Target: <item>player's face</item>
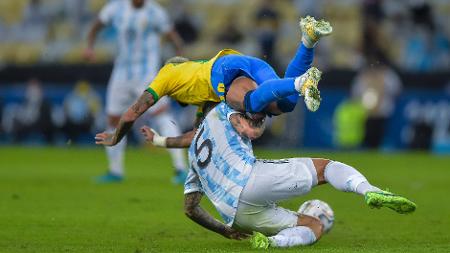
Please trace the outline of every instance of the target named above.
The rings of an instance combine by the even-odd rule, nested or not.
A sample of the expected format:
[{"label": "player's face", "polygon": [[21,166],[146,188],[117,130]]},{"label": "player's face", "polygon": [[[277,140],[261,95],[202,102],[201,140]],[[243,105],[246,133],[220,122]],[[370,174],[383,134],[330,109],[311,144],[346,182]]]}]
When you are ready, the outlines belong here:
[{"label": "player's face", "polygon": [[131,0],[134,7],[137,8],[141,8],[143,5],[145,1],[146,0]]}]

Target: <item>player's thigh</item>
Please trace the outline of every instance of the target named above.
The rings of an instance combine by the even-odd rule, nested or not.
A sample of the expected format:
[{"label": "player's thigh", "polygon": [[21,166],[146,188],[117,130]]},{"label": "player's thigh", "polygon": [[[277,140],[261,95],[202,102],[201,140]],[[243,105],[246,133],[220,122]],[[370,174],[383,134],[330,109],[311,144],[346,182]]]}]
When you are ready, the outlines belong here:
[{"label": "player's thigh", "polygon": [[261,59],[252,57],[250,61],[251,67],[251,75],[254,80],[258,85],[258,86],[265,82],[265,81],[275,79],[280,79],[280,78],[276,73],[274,69],[268,63]]},{"label": "player's thigh", "polygon": [[262,233],[266,235],[274,235],[284,229],[296,226],[298,222],[298,214],[292,211],[278,206],[274,204],[273,205],[263,206],[253,205],[243,202],[239,202],[234,222],[233,227],[242,231],[250,233],[254,231]]},{"label": "player's thigh", "polygon": [[249,203],[261,205],[275,203],[281,200],[303,195],[309,192],[313,185],[317,184],[317,177],[314,170],[312,160],[307,158],[289,158],[291,159],[271,160],[257,160],[254,165],[248,182],[241,194],[241,199]]},{"label": "player's thigh", "polygon": [[154,117],[152,121],[153,121],[154,119],[155,125],[160,134],[167,137],[175,137],[181,135],[181,131],[178,126],[176,121],[171,112],[166,111],[166,112],[161,113]]},{"label": "player's thigh", "polygon": [[117,80],[112,80],[108,85],[107,89],[106,100],[106,114],[113,116],[119,116],[123,114],[137,99],[135,95],[134,90],[131,83],[129,83],[125,80],[123,81]]}]

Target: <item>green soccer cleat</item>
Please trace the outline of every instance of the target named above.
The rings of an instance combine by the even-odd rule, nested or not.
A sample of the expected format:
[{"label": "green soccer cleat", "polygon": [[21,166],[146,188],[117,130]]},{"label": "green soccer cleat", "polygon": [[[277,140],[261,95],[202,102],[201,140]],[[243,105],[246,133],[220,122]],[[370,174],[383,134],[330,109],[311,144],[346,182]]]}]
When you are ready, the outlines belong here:
[{"label": "green soccer cleat", "polygon": [[320,93],[317,86],[319,81],[320,81],[322,72],[315,68],[314,66],[307,70],[305,74],[295,79],[295,88],[304,98],[306,106],[309,110],[313,112],[317,111],[320,105],[321,101]]},{"label": "green soccer cleat", "polygon": [[313,45],[317,43],[318,40],[322,37],[330,35],[332,33],[333,29],[329,22],[328,22],[324,20],[316,21],[314,17],[308,16],[306,17],[301,19],[300,23],[299,24],[302,34],[302,38],[306,40],[309,45]]},{"label": "green soccer cleat", "polygon": [[250,242],[252,246],[252,248],[257,249],[268,249],[270,245],[269,239],[264,235],[261,233],[257,232],[253,232],[253,234],[250,239]]},{"label": "green soccer cleat", "polygon": [[387,191],[382,191],[380,192],[367,192],[365,195],[365,201],[369,207],[374,208],[387,207],[401,214],[406,214],[414,212],[416,208],[416,204],[406,198],[392,193]]}]

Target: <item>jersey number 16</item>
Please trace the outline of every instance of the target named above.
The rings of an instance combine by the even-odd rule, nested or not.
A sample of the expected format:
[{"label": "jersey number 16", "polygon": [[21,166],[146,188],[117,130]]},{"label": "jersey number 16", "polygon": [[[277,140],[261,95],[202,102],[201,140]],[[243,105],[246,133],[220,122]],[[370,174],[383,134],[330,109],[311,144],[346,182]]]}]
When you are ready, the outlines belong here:
[{"label": "jersey number 16", "polygon": [[[203,133],[204,131],[204,127],[203,125],[199,132],[197,135],[195,142],[195,154],[197,158],[197,164],[200,169],[205,169],[203,168],[207,167],[211,160],[212,154],[212,141],[209,139],[204,139],[202,143],[200,145],[199,142],[200,137]],[[202,151],[202,150],[206,149],[207,155],[206,159],[202,161],[202,160],[199,156]]]}]

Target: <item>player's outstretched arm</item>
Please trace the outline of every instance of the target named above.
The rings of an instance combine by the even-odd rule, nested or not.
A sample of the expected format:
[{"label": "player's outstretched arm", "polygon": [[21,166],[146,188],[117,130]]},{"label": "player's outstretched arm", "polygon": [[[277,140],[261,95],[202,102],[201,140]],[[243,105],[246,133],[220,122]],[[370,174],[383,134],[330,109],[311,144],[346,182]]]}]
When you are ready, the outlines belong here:
[{"label": "player's outstretched arm", "polygon": [[133,124],[136,120],[138,118],[147,110],[154,104],[154,99],[152,94],[145,90],[139,99],[138,99],[136,103],[131,106],[121,117],[117,128],[114,133],[108,133],[106,132],[100,133],[95,136],[96,144],[101,145],[109,146],[113,146],[117,144],[126,134],[131,128]]},{"label": "player's outstretched arm", "polygon": [[100,30],[102,30],[105,25],[99,20],[97,19],[92,25],[89,30],[87,38],[87,46],[83,53],[83,57],[88,60],[93,60],[94,56],[94,46],[97,35],[98,34]]},{"label": "player's outstretched arm", "polygon": [[240,232],[220,222],[210,215],[210,214],[200,207],[200,202],[202,197],[202,193],[198,192],[191,193],[185,194],[185,198],[184,209],[186,215],[192,220],[198,224],[209,230],[213,231],[227,238],[232,239],[239,240],[244,239],[248,237],[248,235]]},{"label": "player's outstretched arm", "polygon": [[178,33],[175,29],[173,29],[171,30],[164,35],[174,44],[176,50],[176,54],[178,55],[182,55],[183,54],[183,50],[184,42],[180,35]]},{"label": "player's outstretched arm", "polygon": [[197,129],[195,128],[192,130],[180,136],[174,137],[167,137],[161,136],[153,129],[147,126],[145,126],[141,128],[141,132],[144,136],[146,141],[152,143],[154,146],[170,148],[188,148],[190,145],[194,137],[195,133]]}]

